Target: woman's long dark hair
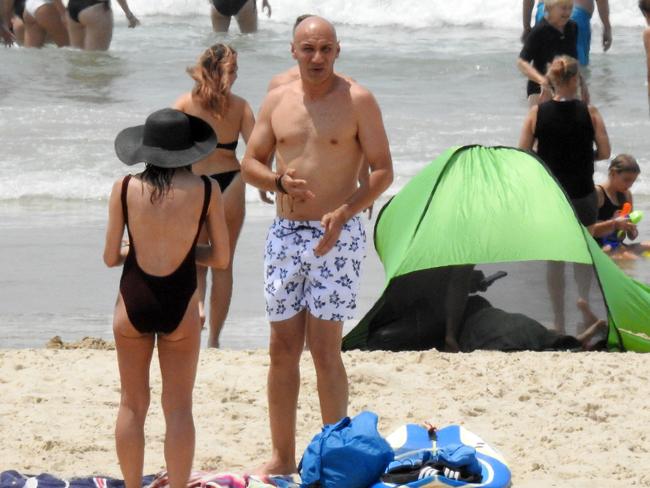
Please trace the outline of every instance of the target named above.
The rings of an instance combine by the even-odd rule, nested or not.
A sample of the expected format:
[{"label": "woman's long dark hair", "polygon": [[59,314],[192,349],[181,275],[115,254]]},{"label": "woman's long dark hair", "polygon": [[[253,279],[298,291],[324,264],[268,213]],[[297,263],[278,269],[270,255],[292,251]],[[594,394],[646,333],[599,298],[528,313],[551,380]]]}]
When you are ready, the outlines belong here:
[{"label": "woman's long dark hair", "polygon": [[149,164],[145,164],[145,169],[141,174],[141,180],[151,185],[153,188],[150,195],[150,200],[152,204],[163,199],[170,189],[173,176],[177,170],[185,170],[191,172],[191,166],[187,166],[176,168],[163,168]]}]

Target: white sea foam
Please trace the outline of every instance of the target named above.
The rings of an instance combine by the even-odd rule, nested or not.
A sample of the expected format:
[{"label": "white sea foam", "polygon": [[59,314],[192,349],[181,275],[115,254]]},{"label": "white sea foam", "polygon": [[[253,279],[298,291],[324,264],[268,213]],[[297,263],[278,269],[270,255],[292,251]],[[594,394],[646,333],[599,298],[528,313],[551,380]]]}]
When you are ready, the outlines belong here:
[{"label": "white sea foam", "polygon": [[[293,22],[296,16],[305,13],[319,14],[337,23],[368,26],[384,26],[397,25],[412,28],[420,29],[445,25],[456,26],[480,25],[494,27],[518,29],[521,24],[521,2],[509,0],[457,0],[452,2],[448,0],[329,0],[325,2],[318,0],[269,0],[273,10],[271,22]],[[209,0],[132,0],[133,9],[143,16],[156,14],[171,15],[203,15],[209,10]],[[611,19],[615,26],[638,26],[644,23],[636,5],[636,1],[610,0]]]},{"label": "white sea foam", "polygon": [[[128,170],[116,160],[112,142],[119,129],[142,122],[150,111],[170,104],[192,85],[184,70],[208,44],[221,40],[233,43],[240,53],[239,77],[234,92],[246,98],[257,112],[269,79],[292,64],[287,42],[294,17],[305,12],[322,14],[341,26],[343,50],[336,67],[372,89],[381,106],[391,145],[396,177],[390,192],[396,192],[425,165],[450,146],[470,144],[516,145],[526,108],[523,76],[515,70],[522,3],[509,0],[410,0],[296,0],[272,0],[273,18],[261,17],[261,32],[254,36],[239,36],[235,26],[226,38],[211,32],[208,0],[131,0],[132,8],[142,20],[142,27],[128,30],[119,15],[110,53],[83,53],[68,49],[0,50],[0,64],[5,67],[0,78],[0,93],[5,93],[0,110],[0,202],[75,202],[106,201],[113,181]],[[604,116],[614,151],[635,154],[644,170],[634,188],[636,194],[650,194],[650,178],[645,175],[650,152],[642,135],[650,129],[645,98],[645,59],[640,35],[642,22],[634,1],[610,0],[615,41],[610,52],[603,54],[595,34],[592,43],[592,65],[588,76],[593,100]],[[250,203],[260,202],[255,189],[248,189],[245,199]],[[598,163],[597,179],[606,176],[606,163]]]}]

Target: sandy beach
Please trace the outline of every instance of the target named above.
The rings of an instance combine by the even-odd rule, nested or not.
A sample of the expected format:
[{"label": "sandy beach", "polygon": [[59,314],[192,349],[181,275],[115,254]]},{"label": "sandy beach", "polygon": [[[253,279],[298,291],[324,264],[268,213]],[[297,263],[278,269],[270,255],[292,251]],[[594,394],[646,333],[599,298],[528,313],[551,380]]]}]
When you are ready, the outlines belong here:
[{"label": "sandy beach", "polygon": [[[428,419],[440,427],[458,422],[476,433],[503,452],[512,469],[516,488],[650,486],[650,412],[644,392],[650,391],[650,364],[642,354],[500,353],[445,354],[429,351],[414,353],[353,352],[343,355],[350,379],[350,415],[369,408],[380,416],[380,431],[385,435],[404,423]],[[113,441],[113,426],[119,400],[119,384],[115,355],[113,350],[84,348],[72,350],[32,349],[0,351],[0,431],[5,439],[0,448],[0,469],[34,474],[48,472],[61,477],[101,474],[120,477]],[[194,469],[240,471],[260,463],[269,452],[265,386],[268,362],[266,350],[225,351],[202,350],[194,398],[197,441]],[[144,473],[155,473],[164,466],[162,446],[164,426],[160,404],[160,377],[156,359],[152,364],[152,401],[146,426],[147,446]],[[298,413],[298,454],[320,428],[314,371],[307,354],[302,361],[303,380]],[[101,342],[89,342],[87,346],[104,347]]]}]

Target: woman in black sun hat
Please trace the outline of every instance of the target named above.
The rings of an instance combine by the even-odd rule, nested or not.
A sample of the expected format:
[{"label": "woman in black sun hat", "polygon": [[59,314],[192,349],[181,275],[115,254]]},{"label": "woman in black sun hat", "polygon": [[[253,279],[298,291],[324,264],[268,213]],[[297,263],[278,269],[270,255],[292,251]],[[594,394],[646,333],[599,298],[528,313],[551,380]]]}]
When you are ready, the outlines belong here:
[{"label": "woman in black sun hat", "polygon": [[[116,181],[111,192],[104,258],[107,266],[123,266],[113,324],[121,384],[121,397],[116,426],[116,449],[126,488],[141,488],[144,453],[144,424],[149,402],[149,369],[156,339],[162,379],[162,406],[166,420],[165,455],[170,487],[175,488],[185,487],[191,470],[195,441],[192,411],[192,395],[200,345],[200,330],[196,274],[196,264],[225,268],[229,259],[229,245],[219,186],[208,178],[192,174],[191,165],[214,150],[217,138],[210,126],[202,120],[173,109],[163,109],[151,114],[143,125],[128,128],[120,132],[115,141],[115,149],[120,160],[129,166],[144,161],[145,171],[134,176],[129,175]],[[197,237],[203,225],[207,228],[211,244],[197,245]],[[129,242],[121,241],[126,227]]]}]

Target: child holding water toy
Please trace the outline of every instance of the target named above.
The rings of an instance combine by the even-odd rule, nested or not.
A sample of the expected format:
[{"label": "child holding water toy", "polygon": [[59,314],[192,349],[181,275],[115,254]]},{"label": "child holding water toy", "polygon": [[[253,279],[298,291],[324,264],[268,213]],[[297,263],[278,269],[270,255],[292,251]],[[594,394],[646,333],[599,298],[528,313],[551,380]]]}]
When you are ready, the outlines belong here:
[{"label": "child holding water toy", "polygon": [[624,244],[623,241],[626,237],[634,241],[638,236],[638,231],[636,225],[642,216],[639,211],[630,213],[633,201],[630,189],[640,173],[640,167],[633,156],[626,154],[620,154],[613,159],[609,166],[608,179],[601,185],[596,185],[596,189],[598,208],[598,220],[593,229],[593,234],[606,252],[614,259],[636,259],[637,255],[650,250],[650,243]]}]

